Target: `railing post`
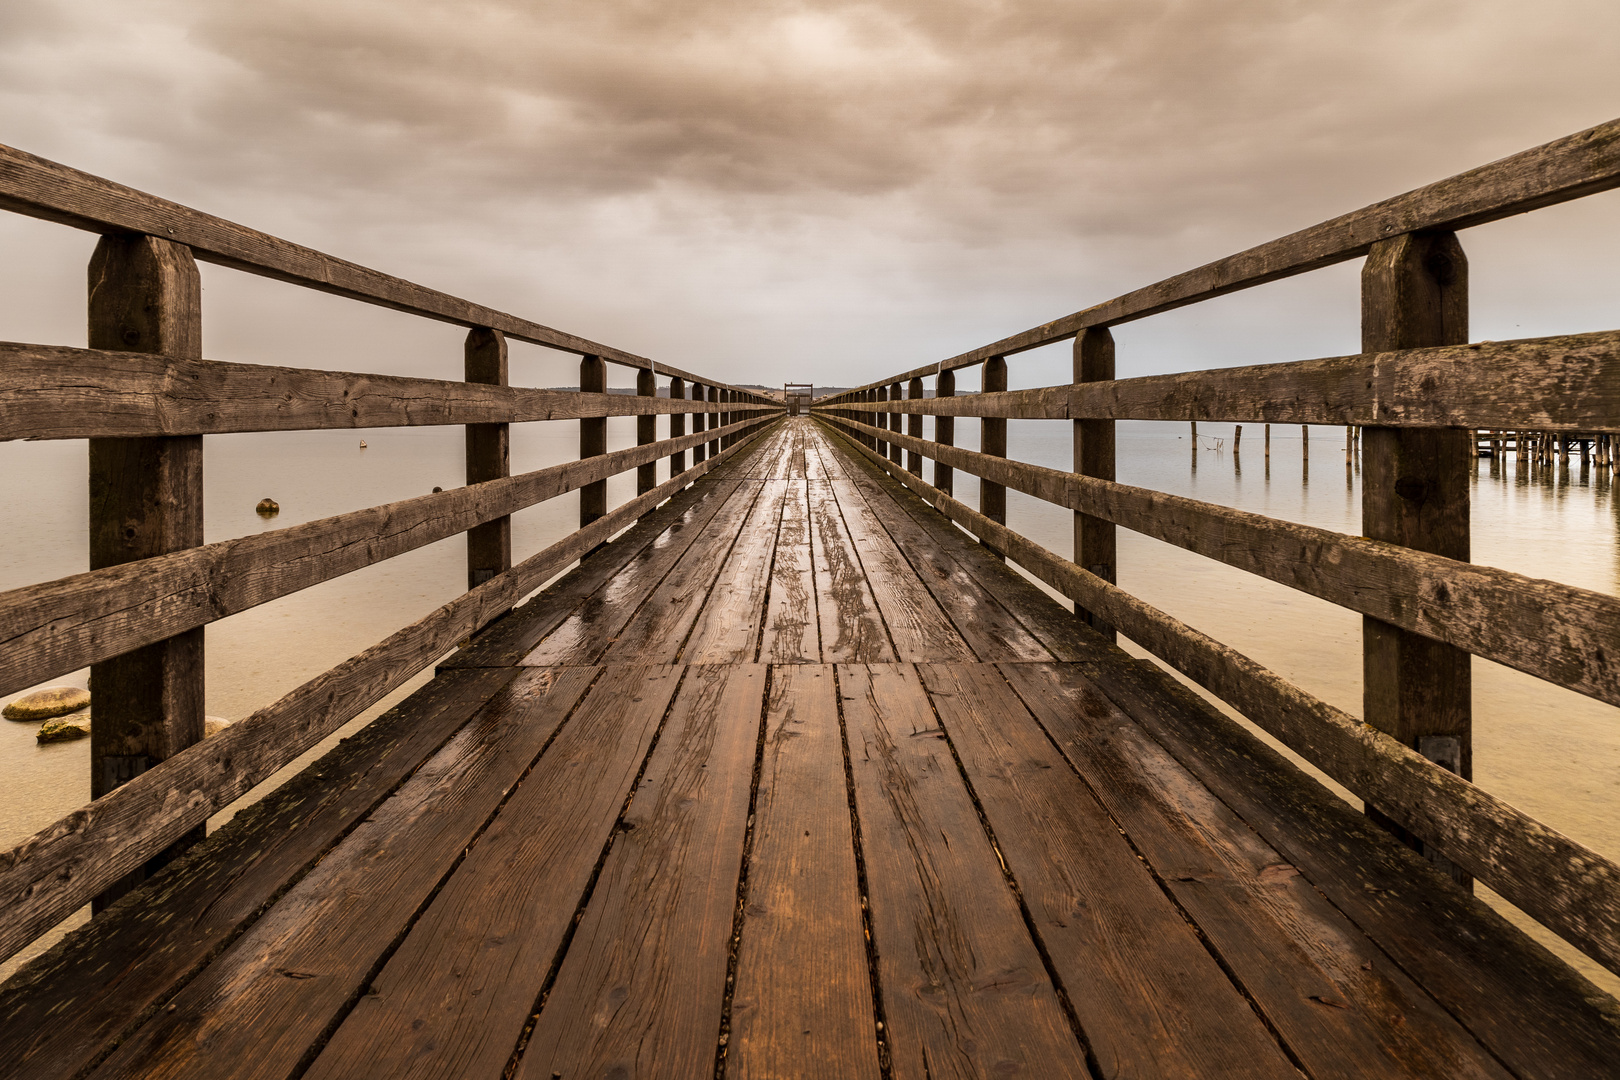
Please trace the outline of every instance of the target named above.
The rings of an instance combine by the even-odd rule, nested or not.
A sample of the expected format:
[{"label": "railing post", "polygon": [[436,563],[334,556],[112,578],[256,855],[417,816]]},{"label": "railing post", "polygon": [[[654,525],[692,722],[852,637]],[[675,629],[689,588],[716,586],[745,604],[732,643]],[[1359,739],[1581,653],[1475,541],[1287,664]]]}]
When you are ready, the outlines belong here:
[{"label": "railing post", "polygon": [[[708,430],[712,431],[720,427],[720,413],[718,409],[718,405],[720,398],[720,389],[711,384],[708,388],[708,402],[711,406],[711,410],[706,415],[708,419]],[[708,442],[711,457],[719,454],[721,446],[719,439],[715,438]]]},{"label": "railing post", "polygon": [[[887,423],[888,417],[886,412],[873,412],[868,414],[867,422],[872,426],[881,429],[887,429]],[[873,449],[884,458],[888,458],[888,445],[886,441],[873,435]],[[874,403],[887,401],[888,392],[887,387],[878,387],[869,391]]]},{"label": "railing post", "polygon": [[[890,431],[901,432],[905,413],[897,412],[891,412],[888,417],[888,422],[887,426]],[[902,464],[902,449],[897,443],[891,442],[888,457],[897,466]],[[902,401],[902,388],[900,383],[890,384],[889,393],[889,401]]]},{"label": "railing post", "polygon": [[[669,422],[669,438],[674,439],[685,435],[685,414],[671,411]],[[669,458],[670,477],[674,477],[686,469],[686,452],[682,450],[671,454]],[[685,396],[685,387],[684,380],[678,377],[672,377],[670,381],[669,394],[671,401],[683,400]]]},{"label": "railing post", "polygon": [[[706,414],[701,411],[689,414],[692,427],[692,434],[706,431]],[[692,450],[692,460],[694,465],[703,462],[707,456],[707,441],[698,443]],[[696,401],[705,401],[705,389],[702,384],[694,382],[691,387],[691,400]]]},{"label": "railing post", "polygon": [[[1109,481],[1116,479],[1115,422],[1102,419],[1075,419],[1073,423],[1073,466],[1076,473]],[[1111,522],[1075,511],[1073,523],[1075,563],[1108,582],[1117,584],[1116,526]],[[1110,330],[1104,326],[1084,329],[1076,338],[1073,355],[1073,376],[1075,384],[1114,380],[1115,375],[1115,346]],[[1076,603],[1075,613],[1111,641],[1116,638],[1114,628]]]},{"label": "railing post", "polygon": [[[468,588],[474,588],[511,568],[511,516],[503,516],[467,530]],[[466,426],[466,482],[470,485],[507,477],[510,469],[509,424],[492,424],[470,424]],[[468,332],[464,348],[465,382],[506,386],[509,380],[508,345],[504,333],[486,328],[474,328]]]},{"label": "railing post", "polygon": [[[607,483],[606,478],[583,485],[580,489],[580,524],[581,528],[606,515],[607,510]],[[580,419],[580,457],[583,459],[607,453],[607,417]],[[607,366],[603,357],[586,354],[582,357],[580,369],[580,387],[582,392],[605,393],[607,389]]]},{"label": "railing post", "polygon": [[[1363,445],[1363,531],[1367,537],[1461,560],[1470,559],[1468,433],[1460,430],[1366,427]],[[1465,651],[1364,616],[1364,711],[1366,721],[1466,779],[1471,778],[1471,657]],[[1467,260],[1454,234],[1405,234],[1376,243],[1368,254],[1362,276],[1362,351],[1371,352],[1466,343],[1468,336]],[[1420,851],[1423,845],[1369,805],[1366,812]],[[1438,855],[1430,856],[1467,888],[1471,880]]]},{"label": "railing post", "polygon": [[[94,719],[91,736],[91,794],[96,799],[201,739],[204,732],[204,630],[200,627],[91,666]],[[89,568],[111,567],[203,544],[203,441],[201,436],[139,438],[93,438],[89,440]],[[88,347],[194,358],[201,358],[201,289],[199,273],[188,247],[155,237],[122,235],[100,238],[88,267]],[[92,906],[97,913],[204,836],[202,825],[94,899]]]},{"label": "railing post", "polygon": [[[933,471],[933,486],[947,495],[952,495],[954,482],[953,467],[935,460]],[[938,415],[935,419],[935,441],[941,445],[954,446],[954,416]],[[937,375],[935,393],[936,399],[955,396],[955,384],[954,371],[942,370]]]},{"label": "railing post", "polygon": [[[656,413],[637,416],[637,445],[642,446],[656,442]],[[637,467],[637,495],[644,494],[657,486],[657,465],[655,460]],[[657,389],[656,376],[651,369],[640,369],[637,374],[637,396],[655,398]]]},{"label": "railing post", "polygon": [[[999,524],[1006,525],[1006,493],[1004,485],[980,478],[980,512]],[[981,453],[1005,458],[1007,450],[1007,420],[1003,418],[983,417],[981,421]],[[981,390],[986,393],[1006,391],[1008,384],[1008,370],[1005,357],[996,356],[984,361]]]},{"label": "railing post", "polygon": [[[909,413],[908,434],[913,438],[921,440],[923,436],[923,414],[919,412]],[[912,475],[921,477],[923,456],[919,451],[908,451],[907,468]],[[919,376],[910,380],[908,390],[908,399],[919,400],[924,397],[923,381]]]}]

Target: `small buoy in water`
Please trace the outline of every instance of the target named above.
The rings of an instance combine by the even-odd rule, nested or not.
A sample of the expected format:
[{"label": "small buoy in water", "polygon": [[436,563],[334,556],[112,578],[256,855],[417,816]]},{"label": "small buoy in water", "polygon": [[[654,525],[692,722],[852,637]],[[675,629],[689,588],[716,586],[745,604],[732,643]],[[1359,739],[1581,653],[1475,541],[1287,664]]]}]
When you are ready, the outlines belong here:
[{"label": "small buoy in water", "polygon": [[436,486],[432,489],[432,493],[442,493],[443,489],[441,486]]},{"label": "small buoy in water", "polygon": [[205,726],[204,737],[211,737],[224,731],[232,722],[220,717],[210,715],[205,717]]},{"label": "small buoy in water", "polygon": [[363,449],[367,448],[367,443],[362,439],[359,444],[359,448]]},{"label": "small buoy in water", "polygon": [[35,721],[53,718],[76,712],[89,706],[91,700],[89,692],[75,687],[51,687],[25,695],[11,702],[0,712],[6,719],[20,721]]},{"label": "small buoy in water", "polygon": [[268,498],[264,498],[256,505],[256,513],[262,516],[269,517],[278,514],[280,509],[279,504],[272,499]]}]

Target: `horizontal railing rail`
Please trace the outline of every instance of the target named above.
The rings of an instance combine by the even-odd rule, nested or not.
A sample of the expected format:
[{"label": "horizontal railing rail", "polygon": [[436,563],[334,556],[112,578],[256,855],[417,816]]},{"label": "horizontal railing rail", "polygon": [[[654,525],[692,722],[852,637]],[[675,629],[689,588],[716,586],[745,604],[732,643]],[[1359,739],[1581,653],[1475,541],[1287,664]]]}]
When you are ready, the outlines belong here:
[{"label": "horizontal railing rail", "polygon": [[[782,401],[465,301],[11,149],[0,146],[0,208],[104,234],[90,265],[90,348],[0,342],[0,440],[86,439],[90,448],[91,568],[87,572],[0,593],[0,691],[9,693],[91,666],[97,736],[91,754],[92,802],[0,856],[0,960],[10,956],[89,901],[101,907],[197,839],[206,820],[507,612],[518,602],[716,467],[745,451],[786,411]],[[453,536],[467,534],[468,592],[203,741],[202,626]],[[465,425],[467,485],[212,544],[202,543],[202,434]],[[199,259],[468,328],[464,382],[202,359]],[[559,419],[579,422],[580,459],[509,476],[509,425]],[[579,492],[579,530],[513,566],[510,515],[570,492]],[[578,391],[508,386],[508,337],[580,354]],[[607,417],[636,416],[636,446],[608,451]],[[606,481],[633,470],[637,496],[609,509]],[[608,393],[607,363],[638,369],[634,393]],[[669,416],[667,438],[656,437],[660,415]]]},{"label": "horizontal railing rail", "polygon": [[[1470,656],[1480,656],[1612,705],[1620,705],[1615,643],[1620,641],[1620,597],[1469,562],[1469,489],[1477,447],[1515,431],[1514,451],[1542,463],[1573,437],[1609,471],[1620,427],[1620,330],[1493,342],[1467,340],[1467,267],[1455,231],[1620,186],[1620,121],[1613,121],[1272,241],[968,352],[819,399],[811,407],[866,460],[887,471],[989,547],[1071,601],[1086,620],[1109,636],[1118,631],[1230,705],[1368,803],[1369,811],[1465,887],[1479,879],[1598,962],[1620,973],[1620,866],[1471,784]],[[1308,694],[1252,660],[1115,586],[1115,530],[1130,529],[1362,614],[1366,717],[1359,719]],[[1362,454],[1362,537],[1115,482],[1115,420],[1345,425],[1348,452]],[[1362,256],[1363,351],[1355,355],[1116,379],[1111,326]],[[1008,420],[1070,420],[1075,434],[1073,472],[1008,459]],[[1007,489],[1074,512],[1075,556],[1068,559],[1007,527]],[[1007,356],[1075,337],[1073,383],[1010,391]],[[980,509],[970,509],[953,495],[957,470],[980,478]],[[979,450],[955,446],[957,417],[979,419]],[[954,371],[984,363],[981,391],[956,393]],[[924,439],[923,416],[934,416],[934,437]],[[933,484],[923,480],[923,460],[934,462]]]},{"label": "horizontal railing rail", "polygon": [[[164,357],[158,355],[0,342],[0,440],[170,436],[201,434],[529,422],[602,417],[702,413],[715,411],[706,401],[618,393],[594,393]],[[781,410],[781,404],[753,401],[729,406],[730,411],[750,413]]]}]

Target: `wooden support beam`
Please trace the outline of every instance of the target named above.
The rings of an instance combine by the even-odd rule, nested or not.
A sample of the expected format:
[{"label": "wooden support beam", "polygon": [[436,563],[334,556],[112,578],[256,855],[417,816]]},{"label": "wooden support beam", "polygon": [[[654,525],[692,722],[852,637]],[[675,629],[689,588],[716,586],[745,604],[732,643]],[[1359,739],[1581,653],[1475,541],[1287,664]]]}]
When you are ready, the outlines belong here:
[{"label": "wooden support beam", "polygon": [[[980,453],[998,457],[1007,457],[1007,420],[1003,418],[983,417],[981,421]],[[1006,521],[1006,491],[1004,485],[986,480],[980,480],[980,512],[991,520],[1004,525]],[[988,393],[1002,392],[1008,389],[1008,368],[1005,356],[993,356],[984,362],[981,391]]]},{"label": "wooden support beam", "polygon": [[[719,387],[711,384],[708,388],[708,400],[710,407],[708,414],[708,430],[716,430],[721,426],[718,406],[721,391]],[[717,456],[721,451],[721,442],[717,438],[710,440],[708,444],[710,457]]]},{"label": "wooden support beam", "polygon": [[[657,464],[655,460],[638,467],[637,478],[637,495],[644,494],[657,486]],[[637,416],[637,445],[649,445],[657,441],[656,430],[656,417],[652,415]],[[644,369],[637,372],[637,396],[651,398],[657,396],[657,386],[656,377],[652,371]]]},{"label": "wooden support beam", "polygon": [[[91,792],[94,799],[104,796],[204,737],[204,631],[198,627],[91,666],[95,719],[91,736]],[[203,544],[203,444],[201,436],[89,440],[89,549],[91,570],[115,567]],[[88,342],[91,348],[197,357],[201,355],[201,282],[191,251],[179,244],[149,236],[103,235],[89,263]],[[203,836],[204,826],[200,823],[93,899],[97,913]]]},{"label": "wooden support beam", "polygon": [[[1076,511],[1073,520],[1074,562],[1099,578],[1112,584],[1117,583],[1117,549],[1116,526],[1111,522]],[[1116,478],[1115,422],[1111,420],[1074,420],[1073,425],[1073,464],[1075,473],[1113,482]],[[1073,353],[1073,377],[1076,384],[1111,381],[1115,374],[1115,347],[1111,333],[1106,327],[1086,328],[1076,337]],[[1115,640],[1115,630],[1094,613],[1088,612],[1076,603],[1076,613],[1111,641]]]},{"label": "wooden support beam", "polygon": [[[903,424],[904,414],[897,409],[892,409],[888,415],[888,429],[897,432],[903,431]],[[890,461],[898,466],[903,464],[902,450],[899,445],[891,442],[889,452]],[[891,403],[903,400],[901,383],[897,382],[890,385],[888,399]]]},{"label": "wooden support beam", "polygon": [[[504,478],[510,475],[510,430],[508,424],[467,424],[466,429],[466,477],[468,486]],[[511,517],[507,515],[476,526],[467,531],[468,588],[474,588],[511,567]],[[475,327],[467,335],[464,350],[466,382],[504,386],[509,382],[507,341],[503,332]]]},{"label": "wooden support beam", "polygon": [[[692,434],[698,434],[707,430],[707,411],[700,411],[691,414]],[[694,465],[706,459],[708,447],[707,440],[697,444],[692,451],[692,460]],[[702,402],[706,401],[704,384],[693,382],[691,386],[690,392],[693,402]]]},{"label": "wooden support beam", "polygon": [[[1471,448],[1466,430],[1420,430],[1368,427],[1364,435],[1362,525],[1365,536],[1463,561],[1470,559],[1469,517]],[[1465,779],[1471,779],[1471,660],[1468,652],[1372,618],[1363,617],[1364,721]],[[1454,233],[1418,235],[1409,233],[1374,244],[1362,273],[1362,350],[1371,352],[1465,343],[1468,336],[1467,260]],[[1369,805],[1368,812],[1421,850],[1421,841]],[[1469,885],[1467,876],[1452,868],[1460,884]]]},{"label": "wooden support beam", "polygon": [[[582,486],[579,496],[579,520],[582,529],[607,513],[606,479]],[[605,454],[607,449],[607,418],[589,418],[580,420],[580,459]],[[606,363],[602,357],[588,354],[582,357],[580,367],[580,389],[584,392],[606,393],[607,377]]]},{"label": "wooden support beam", "polygon": [[[685,414],[671,413],[669,424],[669,435],[671,439],[685,435]],[[686,450],[678,450],[669,457],[669,469],[672,478],[685,470]],[[684,399],[686,392],[684,380],[677,376],[670,379],[669,396],[671,400]],[[694,422],[694,431],[698,430]]]},{"label": "wooden support beam", "polygon": [[[921,413],[910,413],[908,423],[908,434],[919,440],[923,437],[923,418]],[[924,398],[925,392],[922,377],[914,377],[908,383],[908,397],[913,400],[920,400]],[[907,470],[917,476],[922,476],[922,455],[914,449],[907,454]]]},{"label": "wooden support beam", "polygon": [[[951,466],[936,460],[933,471],[933,486],[948,495],[952,494],[954,487],[953,471]],[[942,445],[954,445],[954,417],[941,414],[935,419],[935,441]],[[955,398],[955,372],[942,370],[936,377],[935,399]]]}]

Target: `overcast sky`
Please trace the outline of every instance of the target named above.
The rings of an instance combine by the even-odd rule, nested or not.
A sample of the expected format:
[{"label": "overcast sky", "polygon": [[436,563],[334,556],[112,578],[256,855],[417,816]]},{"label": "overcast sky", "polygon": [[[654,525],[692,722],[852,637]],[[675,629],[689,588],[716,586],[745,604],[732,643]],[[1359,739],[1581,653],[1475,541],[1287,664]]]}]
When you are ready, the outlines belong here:
[{"label": "overcast sky", "polygon": [[[1620,5],[1611,0],[1311,0],[749,3],[740,0],[434,3],[423,0],[8,0],[0,6],[0,141],[500,309],[732,381],[853,383],[934,361],[1330,216],[1620,115]],[[1620,192],[1465,233],[1474,271],[1474,336],[1494,338],[1620,326]],[[457,376],[459,331],[206,267],[205,350],[213,358]],[[1119,329],[1122,374],[1355,351],[1356,266],[1345,266]],[[94,238],[4,215],[0,338],[83,343],[83,265]],[[571,357],[521,349],[514,382],[566,383]],[[1066,379],[1066,346],[1013,362],[1014,386]]]}]

